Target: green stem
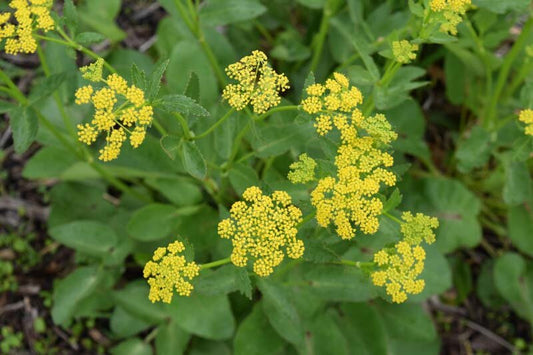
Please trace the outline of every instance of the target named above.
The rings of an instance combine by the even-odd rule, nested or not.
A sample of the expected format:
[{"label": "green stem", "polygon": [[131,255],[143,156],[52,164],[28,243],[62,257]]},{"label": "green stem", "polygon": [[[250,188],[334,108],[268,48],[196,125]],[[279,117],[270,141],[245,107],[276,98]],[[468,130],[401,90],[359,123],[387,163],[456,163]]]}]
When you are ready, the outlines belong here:
[{"label": "green stem", "polygon": [[366,267],[370,267],[374,265],[376,263],[370,262],[364,262],[354,261],[342,259],[337,262],[337,264],[352,266],[359,268]]},{"label": "green stem", "polygon": [[269,44],[273,44],[275,40],[274,38],[268,31],[258,20],[254,20],[253,22],[255,26],[257,29],[266,40]]},{"label": "green stem", "polygon": [[297,227],[301,227],[302,226],[314,218],[316,214],[316,211],[314,211],[304,217],[300,223],[298,223]]},{"label": "green stem", "polygon": [[323,50],[323,46],[326,38],[329,27],[329,22],[332,15],[330,7],[325,4],[320,25],[318,34],[317,35],[313,50],[313,56],[311,61],[310,70],[311,72],[315,72],[317,67]]},{"label": "green stem", "polygon": [[10,90],[9,92],[13,98],[14,98],[21,103],[21,104],[26,105],[28,104],[28,100],[20,90],[14,83],[9,76],[6,75],[3,70],[0,70],[0,80],[2,80]]},{"label": "green stem", "polygon": [[281,106],[273,108],[257,117],[256,120],[259,121],[275,113],[279,112],[296,110],[297,112],[300,108],[300,106],[296,105],[288,105],[286,106]]},{"label": "green stem", "polygon": [[192,136],[192,134],[189,129],[188,124],[186,120],[180,113],[176,112],[173,113],[173,114],[178,120],[182,128],[184,136],[185,139],[190,140]]},{"label": "green stem", "polygon": [[200,265],[200,270],[208,269],[223,265],[227,264],[231,262],[230,257],[226,258],[215,261],[209,263],[203,264]]},{"label": "green stem", "polygon": [[196,136],[191,137],[190,139],[197,140],[197,139],[201,139],[205,137],[215,130],[221,124],[228,119],[235,110],[236,109],[232,108],[231,109],[227,111],[225,115],[217,121],[205,131],[202,133]]},{"label": "green stem", "polygon": [[387,212],[384,212],[383,215],[384,215],[390,219],[396,222],[401,225],[402,224],[404,223],[399,219],[391,214]]},{"label": "green stem", "polygon": [[514,78],[509,86],[509,87],[505,92],[505,97],[512,97],[514,93],[520,86],[525,79],[529,77],[529,76],[533,70],[533,61],[529,61],[529,63],[524,63],[521,67],[519,72]]},{"label": "green stem", "polygon": [[135,197],[140,200],[148,203],[152,202],[151,199],[140,193],[132,189],[107,171],[97,163],[93,161],[88,161],[89,165],[96,171],[106,180],[113,186],[121,191],[129,194]]},{"label": "green stem", "polygon": [[160,122],[155,119],[151,122],[153,122],[153,125],[159,133],[163,136],[167,135],[168,134],[166,130],[161,124]]},{"label": "green stem", "polygon": [[513,63],[526,44],[531,32],[533,25],[533,17],[530,17],[523,27],[522,31],[509,52],[506,56],[502,65],[498,76],[495,88],[488,104],[486,113],[483,118],[483,124],[489,129],[493,127],[496,114],[496,106],[500,99],[505,83],[506,83]]}]

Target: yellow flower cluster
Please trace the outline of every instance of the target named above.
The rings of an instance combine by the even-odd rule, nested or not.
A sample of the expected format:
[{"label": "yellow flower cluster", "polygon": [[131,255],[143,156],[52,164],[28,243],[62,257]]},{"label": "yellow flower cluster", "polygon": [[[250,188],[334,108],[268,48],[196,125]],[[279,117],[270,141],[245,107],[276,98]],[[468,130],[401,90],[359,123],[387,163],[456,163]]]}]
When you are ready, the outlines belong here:
[{"label": "yellow flower cluster", "polygon": [[299,160],[293,163],[288,167],[292,170],[288,174],[288,179],[293,183],[306,183],[315,179],[315,169],[317,164],[314,159],[310,158],[306,153],[299,155]]},{"label": "yellow flower cluster", "polygon": [[419,245],[423,240],[428,244],[432,244],[436,239],[434,231],[439,225],[438,218],[427,216],[421,213],[414,215],[410,212],[404,212],[402,216],[404,223],[401,224],[401,232],[405,241],[412,245]]},{"label": "yellow flower cluster", "polygon": [[[135,148],[141,145],[145,138],[147,128],[153,120],[153,107],[145,103],[144,92],[135,86],[128,86],[127,80],[116,74],[111,74],[103,81],[101,64],[93,64],[83,69],[84,77],[94,81],[102,80],[107,86],[96,90],[90,85],[79,88],[75,94],[75,102],[79,105],[86,104],[91,102],[95,108],[95,112],[92,121],[83,125],[78,125],[78,137],[80,141],[89,145],[95,142],[99,133],[103,131],[107,132],[105,148],[101,149],[99,159],[103,161],[109,161],[117,158],[128,133],[131,146]],[[115,110],[115,105],[121,100],[121,105]],[[128,128],[135,126],[132,130]]]},{"label": "yellow flower cluster", "polygon": [[533,137],[533,110],[531,109],[525,109],[520,112],[519,116],[519,120],[525,123],[526,125],[525,129],[525,133],[528,135],[532,135]]},{"label": "yellow flower cluster", "polygon": [[240,61],[230,65],[226,69],[226,74],[232,79],[236,80],[238,84],[230,84],[225,87],[222,95],[224,99],[228,101],[229,105],[238,110],[244,109],[248,104],[252,105],[254,112],[260,114],[265,112],[269,109],[278,105],[281,100],[279,93],[286,91],[289,87],[289,82],[287,77],[283,74],[276,73],[268,64],[267,57],[263,52],[256,50],[250,55],[242,58]]},{"label": "yellow flower cluster", "polygon": [[392,42],[392,49],[393,55],[396,61],[400,63],[405,64],[409,63],[416,58],[416,51],[418,51],[419,47],[417,44],[412,44],[406,40],[402,40],[400,41],[396,41]]},{"label": "yellow flower cluster", "polygon": [[285,254],[292,259],[300,258],[303,254],[304,250],[303,242],[295,237],[298,231],[297,226],[302,220],[302,212],[292,204],[291,198],[285,191],[276,191],[270,196],[263,194],[260,188],[253,186],[246,189],[243,195],[243,201],[239,201],[233,204],[230,211],[230,217],[221,221],[218,226],[218,233],[223,238],[232,240],[233,250],[231,256],[231,262],[238,267],[245,267],[250,256],[253,260],[253,271],[260,276],[267,276],[273,272],[273,268],[280,264],[284,258]]},{"label": "yellow flower cluster", "polygon": [[453,35],[457,35],[457,27],[461,22],[464,15],[471,5],[471,0],[431,0],[430,4],[430,8],[432,12],[443,16],[440,18],[435,19],[442,24],[440,26],[440,31],[446,33]]},{"label": "yellow flower cluster", "polygon": [[357,107],[364,100],[361,93],[356,87],[350,87],[348,79],[342,74],[334,73],[333,79],[328,79],[324,85],[314,84],[306,89],[308,97],[302,101],[302,106],[305,111],[316,116],[315,126],[319,135],[325,135],[335,127],[339,130],[341,141],[335,160],[337,171],[336,177],[331,176],[320,179],[317,186],[311,194],[311,202],[317,211],[316,219],[320,226],[327,227],[331,222],[336,228],[337,234],[344,239],[354,238],[357,226],[364,234],[373,234],[378,230],[379,224],[378,217],[382,211],[383,205],[380,199],[375,196],[379,191],[381,184],[392,186],[396,183],[396,176],[385,168],[393,166],[393,157],[382,148],[398,137],[384,116],[380,114],[366,118]]},{"label": "yellow flower cluster", "polygon": [[418,294],[423,291],[425,284],[424,280],[416,279],[422,272],[424,268],[425,252],[423,248],[419,246],[412,246],[403,240],[395,244],[394,248],[384,249],[378,252],[374,256],[374,262],[382,268],[372,273],[371,277],[374,284],[381,287],[385,285],[387,294],[391,296],[393,302],[398,303],[404,302],[407,298],[407,294]]},{"label": "yellow flower cluster", "polygon": [[189,282],[195,277],[198,276],[200,268],[194,261],[188,262],[181,253],[185,250],[183,243],[176,241],[165,247],[161,247],[155,250],[152,260],[145,265],[143,272],[144,278],[147,278],[150,286],[149,298],[151,302],[162,301],[169,304],[172,300],[174,288],[180,296],[189,296],[193,289],[193,285]]},{"label": "yellow flower cluster", "polygon": [[[15,10],[13,14],[9,12],[4,13],[0,13],[0,41],[6,38],[5,47],[6,53],[15,55],[21,53],[35,53],[37,49],[37,42],[33,36],[33,31],[40,30],[46,32],[54,28],[54,22],[50,14],[50,10],[53,2],[52,0],[13,0],[9,2],[9,7]],[[12,15],[16,21],[16,25],[10,22]]]}]

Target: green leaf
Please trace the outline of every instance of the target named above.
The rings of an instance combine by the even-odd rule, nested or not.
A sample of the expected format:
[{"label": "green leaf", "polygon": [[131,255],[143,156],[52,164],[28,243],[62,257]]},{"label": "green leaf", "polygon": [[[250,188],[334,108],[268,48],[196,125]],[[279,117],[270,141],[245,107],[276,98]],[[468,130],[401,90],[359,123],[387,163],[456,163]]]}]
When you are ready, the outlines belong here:
[{"label": "green leaf", "polygon": [[446,81],[446,96],[454,105],[461,105],[465,99],[465,93],[468,77],[469,79],[469,74],[465,66],[462,61],[458,59],[456,55],[449,51],[445,51],[444,66]]},{"label": "green leaf", "polygon": [[209,112],[195,101],[191,98],[183,95],[175,94],[165,95],[161,99],[154,102],[155,106],[167,112],[172,113],[177,112],[187,117],[190,116],[209,116]]},{"label": "green leaf", "polygon": [[278,333],[282,337],[294,345],[298,348],[304,344],[304,329],[299,315],[289,296],[287,291],[280,285],[270,282],[265,279],[261,279],[257,284],[263,296],[263,309],[268,318],[271,325]]},{"label": "green leaf", "polygon": [[323,8],[326,2],[326,0],[297,0],[297,2],[304,6],[314,9],[318,9]]},{"label": "green leaf", "polygon": [[77,308],[81,302],[92,294],[97,288],[104,278],[105,274],[104,270],[96,267],[80,267],[63,279],[56,282],[54,286],[53,299],[53,304],[51,312],[54,323],[67,327],[70,323],[73,316],[75,315]]},{"label": "green leaf", "polygon": [[528,167],[526,162],[521,162],[510,160],[504,163],[506,177],[503,189],[503,198],[506,203],[511,206],[520,204],[530,199],[532,195],[532,182]]},{"label": "green leaf", "polygon": [[[310,354],[326,354],[330,353],[332,349],[335,349],[335,354],[341,355],[345,354],[347,355],[351,353],[348,350],[348,342],[340,327],[335,322],[330,313],[323,313],[316,316],[306,329],[306,346]],[[373,341],[377,341],[374,334],[372,334]],[[355,352],[360,354],[360,351]]]},{"label": "green leaf", "polygon": [[482,167],[487,163],[491,155],[492,147],[491,137],[489,132],[480,126],[474,126],[474,128],[470,131],[468,136],[460,140],[456,153],[456,157],[458,162],[457,167],[461,173],[468,173],[473,169]]},{"label": "green leaf", "polygon": [[357,268],[340,265],[310,265],[303,276],[303,280],[306,281],[313,292],[322,299],[330,301],[343,301],[358,302],[368,300],[376,297],[376,289],[365,275]]},{"label": "green leaf", "polygon": [[75,6],[72,0],[65,0],[63,8],[63,12],[65,19],[66,24],[70,32],[72,38],[75,34],[76,33],[79,21],[78,14]]},{"label": "green leaf", "polygon": [[207,164],[202,154],[198,148],[195,142],[188,141],[184,141],[181,147],[181,151],[183,162],[184,167],[187,172],[192,176],[198,179],[204,179],[207,173]]},{"label": "green leaf", "polygon": [[530,0],[508,0],[504,1],[496,0],[472,0],[473,4],[479,7],[496,13],[501,14],[511,11],[520,13],[527,8],[530,3]]},{"label": "green leaf", "polygon": [[117,244],[118,238],[113,229],[107,225],[100,222],[87,220],[83,221],[76,221],[53,228],[49,230],[50,235],[59,242],[81,253],[96,257],[104,257],[111,253],[113,249]]},{"label": "green leaf", "polygon": [[508,252],[497,258],[494,268],[494,279],[496,287],[499,292],[519,315],[523,318],[533,323],[533,264],[529,261],[526,265],[526,260],[518,254]]},{"label": "green leaf", "polygon": [[385,326],[383,319],[377,311],[375,306],[364,303],[344,303],[340,309],[342,315],[336,318],[339,324],[342,331],[343,331],[353,353],[376,354],[388,354],[388,347]]},{"label": "green leaf", "polygon": [[477,281],[476,289],[476,293],[478,297],[484,306],[488,308],[496,309],[500,307],[506,303],[506,302],[499,293],[496,288],[494,278],[494,269],[495,259],[486,259],[483,263],[481,267]]},{"label": "green leaf", "polygon": [[150,302],[148,298],[149,292],[149,287],[145,280],[138,280],[129,283],[123,288],[119,290],[113,291],[112,296],[115,303],[121,307],[133,317],[143,321],[152,325],[160,323],[167,319],[168,315],[163,304]]},{"label": "green leaf", "polygon": [[157,178],[147,179],[146,182],[149,186],[155,189],[171,202],[178,206],[189,206],[201,203],[203,198],[202,191],[197,184],[196,184],[189,178],[184,178],[180,177],[170,178]]},{"label": "green leaf", "polygon": [[269,323],[268,318],[266,317],[261,303],[256,303],[252,311],[240,324],[235,335],[233,343],[235,355],[252,355],[275,354],[280,354],[285,346],[285,342],[276,332]]},{"label": "green leaf", "polygon": [[181,138],[173,136],[165,135],[160,139],[160,143],[161,147],[166,154],[167,154],[170,159],[175,160],[178,155],[180,152],[181,144],[183,143]]},{"label": "green leaf", "polygon": [[78,34],[75,39],[76,43],[77,43],[83,46],[89,46],[103,41],[107,38],[106,37],[100,33],[94,32],[85,32]]},{"label": "green leaf", "polygon": [[14,143],[14,148],[16,153],[21,154],[25,152],[34,141],[38,131],[39,126],[37,117],[31,109],[26,107],[18,107],[12,110],[9,113]]},{"label": "green leaf", "polygon": [[257,17],[264,13],[266,9],[259,1],[255,0],[210,0],[206,6],[201,9],[200,14],[200,20],[203,23],[214,26],[225,25],[233,23],[246,21]]},{"label": "green leaf", "polygon": [[184,95],[196,101],[200,100],[200,84],[198,76],[195,72],[191,72],[188,79],[186,87],[184,91]]},{"label": "green leaf", "polygon": [[458,257],[452,257],[450,260],[453,270],[453,281],[455,288],[457,292],[457,303],[462,303],[468,296],[471,292],[473,288],[472,275],[470,267],[468,263],[464,261],[461,257],[457,256]]},{"label": "green leaf", "polygon": [[28,98],[30,105],[34,105],[38,101],[42,99],[46,98],[53,94],[54,90],[55,92],[65,80],[71,76],[70,73],[62,72],[61,73],[53,74],[38,83],[32,90]]},{"label": "green leaf", "polygon": [[121,306],[116,306],[110,318],[110,328],[113,334],[121,338],[130,337],[139,333],[145,330],[150,327],[150,324],[146,322],[135,317],[126,311]]},{"label": "green leaf", "polygon": [[10,102],[0,100],[0,114],[6,113],[12,110],[17,108],[18,106]]},{"label": "green leaf", "polygon": [[426,257],[424,269],[419,278],[425,280],[425,286],[423,291],[417,295],[410,295],[407,301],[414,302],[422,302],[431,296],[443,293],[452,286],[452,273],[449,264],[441,251],[439,251],[437,245],[434,244],[424,248],[426,251]]},{"label": "green leaf", "polygon": [[400,189],[396,188],[393,192],[385,202],[383,206],[383,213],[393,210],[400,205],[400,204],[402,200],[402,195],[399,190]]},{"label": "green leaf", "polygon": [[248,165],[242,164],[235,164],[229,172],[229,179],[231,184],[237,193],[240,195],[250,186],[259,186],[260,184],[259,178],[256,171]]},{"label": "green leaf", "polygon": [[170,322],[160,325],[158,328],[157,337],[156,335],[155,344],[156,350],[158,355],[172,355],[183,354],[186,349],[191,336],[190,334],[181,329],[175,321],[171,320]]},{"label": "green leaf", "polygon": [[398,339],[422,341],[431,341],[437,338],[437,333],[430,317],[420,304],[393,304],[380,302],[377,308],[382,318],[390,337]]},{"label": "green leaf", "polygon": [[171,317],[181,328],[188,332],[204,338],[215,340],[223,340],[231,338],[235,329],[235,322],[228,299],[225,295],[208,296],[204,295],[194,294],[189,297],[185,297],[175,296],[171,304],[167,306],[167,315]]},{"label": "green leaf", "polygon": [[151,355],[152,351],[151,346],[138,338],[131,338],[124,341],[110,349],[110,353],[113,355]]},{"label": "green leaf", "polygon": [[136,86],[142,90],[146,90],[147,84],[146,74],[144,70],[140,69],[134,62],[131,66],[130,71],[131,81],[132,79],[132,84]]},{"label": "green leaf", "polygon": [[510,207],[508,214],[508,223],[509,237],[515,246],[522,252],[533,257],[533,240],[531,232],[533,225],[533,212],[531,208],[532,204],[524,204],[522,205]]},{"label": "green leaf", "polygon": [[84,15],[80,17],[80,20],[96,31],[101,33],[111,40],[115,42],[122,40],[127,34],[119,28],[115,22],[115,18],[119,13],[121,6],[121,0],[92,0],[90,1],[84,2],[84,6],[80,10]]},{"label": "green leaf", "polygon": [[270,124],[257,131],[258,136],[251,142],[257,156],[263,158],[281,155],[293,147],[299,142],[305,142],[305,138],[311,135],[314,130],[311,125],[305,126],[298,125],[294,123],[288,123],[276,125]]},{"label": "green leaf", "polygon": [[164,74],[168,66],[169,60],[161,61],[155,68],[151,74],[148,82],[148,86],[146,91],[147,99],[152,100],[157,97],[161,86],[161,81]]},{"label": "green leaf", "polygon": [[235,291],[239,291],[244,295],[251,295],[252,288],[249,276],[245,268],[241,268],[230,265],[226,265],[211,272],[203,271],[201,275],[195,279],[195,292],[200,294],[211,295],[227,294]]},{"label": "green leaf", "polygon": [[141,241],[156,241],[168,237],[171,233],[176,219],[178,215],[178,211],[173,205],[157,204],[149,204],[138,210],[131,216],[127,226],[128,234],[134,239]]},{"label": "green leaf", "polygon": [[23,177],[31,179],[56,178],[60,178],[63,172],[74,165],[78,160],[76,156],[70,151],[54,146],[45,146],[38,151],[26,164],[23,171]]}]

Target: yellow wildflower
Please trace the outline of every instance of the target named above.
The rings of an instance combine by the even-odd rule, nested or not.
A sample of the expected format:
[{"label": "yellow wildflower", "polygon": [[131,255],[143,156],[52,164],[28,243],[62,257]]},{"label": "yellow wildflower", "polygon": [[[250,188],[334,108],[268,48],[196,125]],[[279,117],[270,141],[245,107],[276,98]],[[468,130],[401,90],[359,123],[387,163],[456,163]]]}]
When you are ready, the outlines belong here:
[{"label": "yellow wildflower", "polygon": [[533,110],[531,109],[525,109],[520,112],[519,116],[519,120],[525,123],[526,125],[525,129],[525,133],[528,135],[532,135],[533,137]]},{"label": "yellow wildflower", "polygon": [[253,186],[246,189],[243,195],[243,201],[239,201],[233,204],[230,211],[230,217],[221,221],[218,226],[218,233],[223,238],[232,240],[233,250],[231,256],[232,263],[240,268],[246,266],[249,258],[253,259],[253,268],[255,273],[260,276],[267,276],[273,272],[273,268],[281,263],[285,254],[290,258],[296,259],[301,257],[305,249],[302,241],[296,238],[297,232],[297,226],[302,220],[302,212],[292,204],[291,198],[286,192],[276,191],[270,196],[264,195],[258,187]]},{"label": "yellow wildflower", "polygon": [[457,35],[457,25],[461,23],[463,15],[465,15],[471,4],[471,0],[431,0],[429,5],[432,12],[435,16],[430,21],[440,23],[440,31],[446,33],[453,35]]},{"label": "yellow wildflower", "polygon": [[[0,13],[0,41],[6,38],[5,47],[6,53],[15,55],[21,53],[35,53],[37,49],[37,42],[33,36],[34,31],[42,30],[45,33],[54,28],[54,22],[50,14],[50,10],[53,2],[52,0],[29,0],[11,0],[8,5],[14,10],[13,14],[9,13]],[[16,25],[9,23],[12,14],[16,21]]]},{"label": "yellow wildflower", "polygon": [[173,297],[174,288],[180,296],[189,296],[194,288],[191,282],[199,273],[200,268],[194,261],[188,262],[182,254],[185,248],[182,242],[176,241],[167,246],[158,248],[154,253],[152,260],[146,264],[143,271],[144,277],[148,279],[148,283],[150,286],[149,298],[151,302],[161,301],[166,303],[170,303]]},{"label": "yellow wildflower", "polygon": [[103,77],[103,73],[104,59],[99,57],[96,61],[88,65],[81,67],[80,70],[84,79],[94,82],[99,82],[101,81]]},{"label": "yellow wildflower", "polygon": [[416,52],[419,48],[417,44],[412,44],[406,40],[402,40],[400,41],[396,41],[392,42],[392,50],[394,58],[400,63],[405,64],[409,63],[416,58]]},{"label": "yellow wildflower", "polygon": [[393,302],[400,303],[406,301],[408,294],[418,294],[423,291],[425,284],[424,280],[416,278],[422,273],[424,268],[425,252],[423,248],[419,246],[412,247],[406,241],[400,241],[392,248],[380,250],[374,256],[374,261],[379,265],[380,269],[371,274],[372,281],[376,286],[385,287],[386,291],[391,297]]},{"label": "yellow wildflower", "polygon": [[288,174],[288,179],[293,183],[306,183],[315,179],[315,172],[316,164],[315,160],[311,158],[305,153],[300,155],[298,161],[291,164],[289,167],[291,170]]},{"label": "yellow wildflower", "polygon": [[[145,140],[146,130],[153,120],[153,108],[146,104],[143,91],[134,86],[129,86],[126,80],[117,74],[111,74],[103,81],[102,76],[103,61],[98,61],[84,68],[84,77],[94,81],[102,81],[106,85],[95,92],[93,86],[89,85],[79,88],[76,92],[76,104],[92,103],[95,109],[93,117],[90,123],[78,126],[78,131],[79,140],[89,145],[93,143],[100,132],[107,132],[106,145],[100,152],[99,160],[108,161],[118,158],[123,143],[126,139],[126,132],[130,135],[130,145],[136,149]],[[127,128],[134,126],[132,132]],[[116,104],[120,105],[117,109]]]},{"label": "yellow wildflower", "polygon": [[427,216],[421,213],[414,215],[410,212],[405,212],[401,215],[404,222],[401,225],[401,232],[404,237],[404,240],[411,245],[419,245],[423,239],[426,243],[431,244],[435,241],[435,234],[433,230],[439,227],[439,222],[437,218]]},{"label": "yellow wildflower", "polygon": [[285,75],[276,73],[268,64],[267,57],[263,52],[256,50],[251,55],[243,57],[240,61],[230,65],[226,69],[226,74],[232,79],[236,80],[238,84],[229,84],[224,88],[222,96],[233,107],[237,110],[243,110],[248,104],[252,105],[254,112],[260,114],[265,112],[269,109],[278,105],[281,100],[279,93],[286,91],[289,87],[288,80]]}]

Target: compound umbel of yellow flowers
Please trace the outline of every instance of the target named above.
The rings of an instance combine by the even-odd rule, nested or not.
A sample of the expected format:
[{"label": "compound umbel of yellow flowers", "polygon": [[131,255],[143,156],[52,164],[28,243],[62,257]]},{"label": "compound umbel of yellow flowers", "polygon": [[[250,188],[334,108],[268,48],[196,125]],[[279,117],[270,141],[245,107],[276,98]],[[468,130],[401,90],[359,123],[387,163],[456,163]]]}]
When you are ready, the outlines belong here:
[{"label": "compound umbel of yellow flowers", "polygon": [[299,161],[292,163],[289,168],[292,170],[288,174],[288,179],[293,183],[306,183],[315,179],[315,169],[317,165],[314,159],[310,158],[306,153],[299,155]]},{"label": "compound umbel of yellow flowers", "polygon": [[289,88],[289,83],[288,79],[285,75],[276,73],[268,64],[267,57],[262,51],[254,50],[251,55],[243,57],[240,61],[230,65],[226,69],[226,74],[232,79],[236,80],[238,84],[229,84],[224,88],[222,96],[231,106],[237,110],[242,110],[249,104],[251,104],[255,113],[261,114],[265,112],[269,109],[278,105],[281,100],[279,94],[285,91]]},{"label": "compound umbel of yellow flowers", "polygon": [[405,64],[409,63],[416,58],[416,52],[420,47],[416,44],[412,44],[406,40],[402,40],[400,41],[396,41],[392,42],[392,49],[393,55],[396,61],[400,63]]},{"label": "compound umbel of yellow flowers", "polygon": [[526,124],[525,130],[525,134],[533,136],[533,110],[531,109],[525,109],[520,112],[519,116],[519,120],[524,123]]},{"label": "compound umbel of yellow flowers", "polygon": [[148,283],[150,287],[149,298],[151,302],[162,301],[169,304],[172,300],[174,288],[180,296],[189,296],[193,289],[193,285],[189,282],[197,276],[198,276],[200,268],[194,261],[188,262],[182,254],[185,249],[184,244],[178,240],[165,247],[161,247],[155,250],[152,260],[146,264],[143,271],[144,277],[148,279]]},{"label": "compound umbel of yellow flowers", "polygon": [[335,160],[338,176],[330,176],[320,179],[311,194],[311,202],[317,211],[317,223],[324,228],[333,223],[339,236],[344,239],[354,238],[357,226],[364,234],[374,234],[379,226],[378,216],[382,213],[383,203],[376,196],[382,184],[393,186],[396,181],[395,175],[386,168],[393,166],[393,157],[382,149],[398,137],[382,113],[366,118],[357,107],[364,100],[361,92],[355,87],[350,87],[348,79],[340,73],[336,73],[323,84],[313,84],[306,88],[308,96],[302,102],[303,110],[315,116],[317,133],[322,136],[328,134],[334,127],[339,130],[341,142]]},{"label": "compound umbel of yellow flowers", "polygon": [[[81,69],[84,78],[96,82],[102,82],[105,86],[96,90],[91,84],[78,89],[75,94],[77,105],[92,103],[95,109],[91,122],[78,125],[78,137],[80,141],[89,145],[95,142],[100,132],[106,132],[106,145],[100,150],[99,160],[108,161],[116,159],[120,153],[122,145],[129,133],[129,142],[133,148],[137,148],[144,141],[147,127],[153,122],[153,108],[145,102],[144,92],[140,89],[133,85],[129,86],[126,80],[117,74],[112,74],[103,79],[102,74],[103,59]],[[119,107],[115,108],[116,103],[120,103]]]},{"label": "compound umbel of yellow flowers", "polygon": [[[54,29],[54,22],[50,14],[50,10],[53,4],[53,0],[13,0],[9,2],[9,7],[15,10],[13,13],[7,12],[0,13],[0,41],[5,40],[5,49],[6,53],[15,55],[21,53],[35,53],[37,49],[37,43],[33,36],[34,31],[41,30],[44,32]],[[9,22],[12,17],[16,20],[16,25]]]},{"label": "compound umbel of yellow flowers", "polygon": [[271,196],[264,195],[258,187],[253,186],[246,189],[243,194],[243,201],[234,202],[230,210],[230,217],[221,221],[218,226],[218,233],[223,238],[232,240],[233,250],[230,258],[232,263],[240,268],[246,266],[249,258],[253,259],[253,271],[260,276],[267,276],[273,272],[273,268],[280,264],[286,254],[289,258],[296,259],[302,257],[304,250],[304,245],[302,241],[296,238],[297,232],[297,226],[302,220],[302,212],[292,204],[291,198],[285,191],[274,191]]},{"label": "compound umbel of yellow flowers", "polygon": [[386,291],[391,297],[393,302],[398,303],[403,303],[407,298],[407,294],[418,294],[423,291],[425,284],[424,280],[416,279],[422,272],[424,268],[425,252],[423,248],[419,246],[413,247],[404,241],[400,241],[392,248],[381,250],[374,255],[374,261],[380,268],[380,270],[373,272],[371,276],[373,283],[378,286],[385,286]]},{"label": "compound umbel of yellow flowers", "polygon": [[430,4],[430,10],[434,13],[443,17],[435,20],[441,23],[440,27],[440,31],[446,33],[453,35],[457,35],[457,25],[461,24],[462,18],[466,12],[469,8],[471,4],[471,0],[431,0]]}]

